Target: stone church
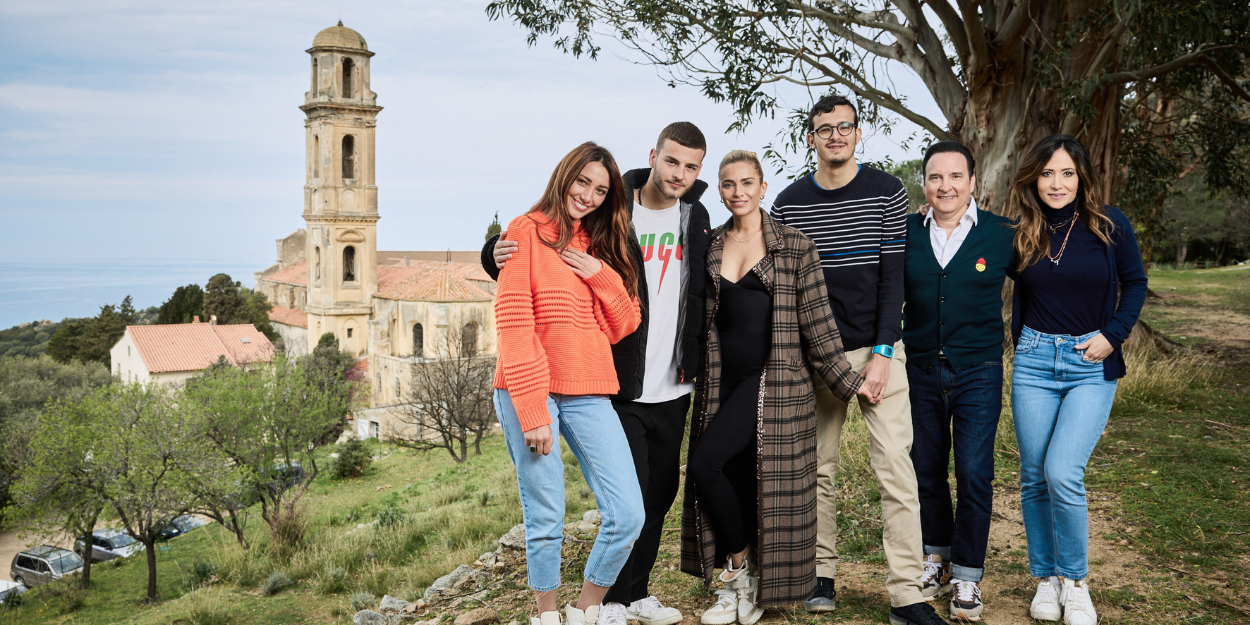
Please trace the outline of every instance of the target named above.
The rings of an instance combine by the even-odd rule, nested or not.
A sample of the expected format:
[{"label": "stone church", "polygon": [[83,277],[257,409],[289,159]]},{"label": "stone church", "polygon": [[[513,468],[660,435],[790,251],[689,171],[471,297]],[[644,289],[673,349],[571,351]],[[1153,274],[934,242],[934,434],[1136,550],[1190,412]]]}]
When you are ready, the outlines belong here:
[{"label": "stone church", "polygon": [[288,356],[307,354],[325,332],[337,336],[340,346],[361,359],[357,367],[369,377],[372,408],[356,416],[357,433],[366,437],[386,436],[390,406],[400,403],[410,380],[412,364],[441,355],[495,355],[494,283],[480,267],[478,252],[378,251],[376,240],[380,215],[375,173],[375,133],[380,107],[370,85],[370,59],[374,56],[362,35],[340,23],[316,34],[311,47],[310,88],[305,95],[306,177],[302,215],[305,227],[277,241],[277,262],[256,274],[256,289],[266,294],[274,306],[270,318]]}]

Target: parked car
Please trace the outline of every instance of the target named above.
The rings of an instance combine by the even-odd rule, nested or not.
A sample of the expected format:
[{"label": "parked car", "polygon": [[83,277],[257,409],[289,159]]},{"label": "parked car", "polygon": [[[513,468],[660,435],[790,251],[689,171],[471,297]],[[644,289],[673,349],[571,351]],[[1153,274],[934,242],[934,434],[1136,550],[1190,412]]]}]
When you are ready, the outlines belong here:
[{"label": "parked car", "polygon": [[[120,557],[127,557],[144,548],[142,544],[119,529],[94,530],[91,535],[92,547],[91,557],[93,562],[105,561]],[[81,554],[83,550],[83,543],[81,538],[75,542],[75,552]]]},{"label": "parked car", "polygon": [[269,489],[275,494],[279,494],[293,487],[301,482],[304,477],[302,466],[298,461],[292,461],[289,465],[284,461],[278,461],[272,468],[270,480],[268,484]]},{"label": "parked car", "polygon": [[197,517],[189,515],[182,515],[173,519],[159,534],[157,540],[167,540],[181,536],[197,528],[204,526],[207,522]]},{"label": "parked car", "polygon": [[15,556],[11,566],[10,577],[15,582],[27,587],[34,587],[46,584],[59,579],[67,575],[81,571],[83,564],[82,558],[72,551],[47,545],[44,545],[20,552]]},{"label": "parked car", "polygon": [[0,580],[0,604],[3,604],[7,598],[18,595],[23,594],[27,591],[27,587],[22,584],[5,580]]}]

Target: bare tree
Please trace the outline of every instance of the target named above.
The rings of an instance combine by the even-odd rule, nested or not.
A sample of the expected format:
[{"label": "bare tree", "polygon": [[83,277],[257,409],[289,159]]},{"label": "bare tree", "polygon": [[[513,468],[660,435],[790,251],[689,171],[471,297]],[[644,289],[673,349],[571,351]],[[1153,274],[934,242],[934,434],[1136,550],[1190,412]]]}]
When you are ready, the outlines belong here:
[{"label": "bare tree", "polygon": [[396,422],[388,426],[387,436],[396,444],[420,450],[445,449],[458,464],[467,458],[470,439],[475,455],[480,455],[480,440],[495,422],[493,404],[495,356],[477,356],[478,324],[472,320],[456,331],[440,332],[431,358],[418,359],[411,366],[411,380],[394,412]]}]

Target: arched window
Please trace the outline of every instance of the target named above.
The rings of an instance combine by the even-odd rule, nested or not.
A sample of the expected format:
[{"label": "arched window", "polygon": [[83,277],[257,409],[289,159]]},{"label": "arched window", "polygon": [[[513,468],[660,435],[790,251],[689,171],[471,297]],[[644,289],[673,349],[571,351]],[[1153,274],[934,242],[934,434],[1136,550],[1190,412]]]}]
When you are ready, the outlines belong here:
[{"label": "arched window", "polygon": [[320,248],[316,246],[315,251],[314,268],[314,279],[318,281],[321,279],[321,259]]},{"label": "arched window", "polygon": [[315,179],[319,178],[319,165],[321,152],[320,147],[319,136],[315,134],[314,138],[312,160],[312,177]]},{"label": "arched window", "polygon": [[318,83],[319,63],[318,59],[314,58],[312,60],[312,84],[311,88],[312,94],[315,97],[319,95],[318,90]]},{"label": "arched window", "polygon": [[345,135],[342,140],[342,177],[345,179],[351,179],[355,178],[354,135]]},{"label": "arched window", "polygon": [[352,98],[352,77],[354,63],[351,59],[344,57],[342,65],[342,93],[341,98]]},{"label": "arched window", "polygon": [[477,355],[477,346],[478,324],[475,322],[469,322],[464,327],[462,331],[461,342],[461,353],[462,357],[471,357]]},{"label": "arched window", "polygon": [[343,252],[343,282],[354,282],[356,279],[356,273],[355,264],[356,266],[355,249],[351,246],[346,246]]},{"label": "arched window", "polygon": [[417,358],[423,358],[423,345],[424,343],[423,328],[422,324],[418,323],[413,326],[412,333],[413,356]]}]

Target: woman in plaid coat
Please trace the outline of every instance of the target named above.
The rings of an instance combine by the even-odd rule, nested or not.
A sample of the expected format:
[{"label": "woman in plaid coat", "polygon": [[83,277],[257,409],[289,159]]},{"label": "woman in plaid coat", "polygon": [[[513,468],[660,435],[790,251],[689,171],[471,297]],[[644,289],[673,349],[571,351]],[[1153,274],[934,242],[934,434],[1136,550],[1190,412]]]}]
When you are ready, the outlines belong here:
[{"label": "woman in plaid coat", "polygon": [[816,421],[812,371],[824,378],[833,392],[846,402],[858,393],[862,380],[847,363],[831,310],[818,254],[812,241],[795,229],[776,222],[759,206],[767,187],[758,160],[752,152],[736,151],[724,157],[719,172],[721,198],[734,217],[712,232],[707,254],[704,322],[706,331],[703,370],[697,382],[683,509],[682,538],[682,570],[711,584],[716,566],[726,568],[720,577],[727,587],[701,619],[706,625],[753,624],[767,606],[804,600],[815,583],[816,514]]}]

